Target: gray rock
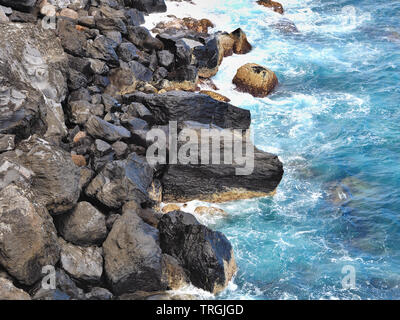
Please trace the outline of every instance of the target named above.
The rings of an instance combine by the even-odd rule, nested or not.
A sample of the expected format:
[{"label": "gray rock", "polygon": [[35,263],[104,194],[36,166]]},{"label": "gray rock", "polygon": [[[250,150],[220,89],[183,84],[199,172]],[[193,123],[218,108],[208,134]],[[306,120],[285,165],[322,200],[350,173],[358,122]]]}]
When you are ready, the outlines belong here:
[{"label": "gray rock", "polygon": [[14,286],[14,284],[8,279],[1,277],[0,278],[0,300],[31,300],[31,298],[28,293]]},{"label": "gray rock", "polygon": [[132,71],[134,76],[136,80],[148,82],[152,80],[153,75],[152,71],[148,68],[144,66],[140,63],[136,61],[130,61],[128,64],[131,71]]},{"label": "gray rock", "polygon": [[119,59],[114,49],[113,41],[102,35],[100,35],[94,40],[89,40],[87,47],[87,54],[90,58],[99,59],[105,61],[110,64],[118,66],[119,64]]},{"label": "gray rock", "polygon": [[103,245],[105,262],[105,272],[110,285],[114,294],[119,295],[126,293],[143,290],[156,291],[165,289],[166,287],[162,280],[161,250],[157,243],[158,239],[158,233],[156,229],[144,223],[135,213],[131,211],[123,214],[114,224],[112,229]]},{"label": "gray rock", "polygon": [[85,296],[87,300],[109,300],[113,299],[113,295],[111,292],[104,288],[98,287],[94,287],[91,291],[86,294]]},{"label": "gray rock", "polygon": [[149,30],[144,27],[139,26],[135,26],[133,27],[129,27],[128,30],[128,34],[127,39],[131,42],[136,46],[140,48],[150,50],[150,51],[155,50],[162,50],[163,48],[163,44],[160,40],[155,38],[150,34]]},{"label": "gray rock", "polygon": [[117,52],[120,58],[121,59],[126,62],[129,62],[133,60],[138,60],[139,58],[139,54],[137,53],[141,52],[136,48],[136,46],[129,42],[123,42],[118,48]]},{"label": "gray rock", "polygon": [[61,247],[61,266],[69,275],[78,280],[91,283],[96,283],[100,281],[101,276],[103,272],[103,264],[102,249],[97,247],[83,247],[75,246],[60,239]]},{"label": "gray rock", "polygon": [[58,142],[67,134],[61,102],[65,100],[67,92],[67,77],[68,59],[59,41],[53,32],[31,24],[16,24],[0,24],[0,42],[4,44],[0,48],[0,107],[2,114],[0,121],[0,133],[16,134],[20,138],[26,138],[35,133],[43,134],[53,141]]},{"label": "gray rock", "polygon": [[175,58],[173,54],[170,51],[166,50],[162,50],[157,53],[157,54],[160,65],[168,69],[171,67],[174,62]]},{"label": "gray rock", "polygon": [[65,214],[60,217],[59,221],[58,229],[64,239],[76,245],[85,246],[100,244],[104,241],[107,235],[106,220],[105,215],[103,214],[89,203],[87,202],[79,202],[74,210],[69,214]]},{"label": "gray rock", "polygon": [[83,100],[76,100],[78,101],[73,101],[69,103],[69,105],[71,113],[71,119],[70,117],[71,122],[80,125],[85,125],[91,116],[97,116],[102,117],[104,113],[104,106],[101,104],[95,104],[97,105],[92,104],[87,101]]},{"label": "gray rock", "polygon": [[114,142],[118,140],[131,137],[131,133],[125,128],[121,126],[117,126],[107,122],[96,116],[92,116],[86,123],[86,129],[88,133],[95,138],[103,139],[107,141]]},{"label": "gray rock", "polygon": [[105,205],[111,208],[119,208],[123,206],[123,204],[129,201],[134,201],[141,203],[148,200],[148,187],[152,184],[153,172],[145,158],[142,158],[133,153],[124,160],[119,160],[108,163],[105,166],[98,175],[94,178],[86,189],[86,195],[96,198]]},{"label": "gray rock", "polygon": [[11,275],[21,283],[31,285],[41,278],[42,274],[42,267],[48,265],[55,265],[59,259],[60,255],[60,250],[57,239],[56,230],[50,216],[45,208],[36,204],[34,195],[28,191],[14,185],[9,185],[0,191],[0,263],[7,271]]},{"label": "gray rock", "polygon": [[80,194],[79,182],[80,174],[78,167],[76,167],[69,154],[59,147],[50,144],[46,141],[34,136],[29,139],[21,142],[16,150],[7,155],[18,163],[27,168],[33,173],[32,178],[32,190],[36,195],[36,202],[43,205],[53,214],[65,212],[73,208],[77,202]]},{"label": "gray rock", "polygon": [[0,152],[13,150],[15,147],[15,135],[4,134],[0,134]]}]

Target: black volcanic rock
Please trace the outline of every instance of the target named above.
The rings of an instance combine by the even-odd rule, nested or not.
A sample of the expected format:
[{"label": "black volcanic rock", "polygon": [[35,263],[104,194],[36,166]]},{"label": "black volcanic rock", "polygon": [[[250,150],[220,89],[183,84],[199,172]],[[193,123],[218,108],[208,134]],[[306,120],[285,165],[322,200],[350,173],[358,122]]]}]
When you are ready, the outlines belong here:
[{"label": "black volcanic rock", "polygon": [[139,102],[145,105],[153,114],[157,124],[161,125],[166,124],[170,121],[196,121],[205,124],[212,124],[222,128],[248,129],[250,125],[250,112],[227,103],[215,100],[206,95],[188,92],[178,91],[174,91],[161,94],[153,94],[135,93],[123,96],[124,103],[128,104],[132,102]]},{"label": "black volcanic rock", "polygon": [[[281,181],[283,174],[283,168],[282,164],[277,156],[272,154],[261,151],[254,147],[254,169],[247,175],[237,175],[237,169],[245,166],[237,163],[229,164],[223,164],[223,160],[220,165],[214,164],[203,165],[201,164],[177,164],[169,165],[167,171],[164,175],[162,180],[163,186],[163,201],[168,202],[185,202],[197,199],[212,202],[222,202],[248,198],[266,196],[275,190]],[[221,160],[226,149],[229,148],[232,155],[232,147],[225,146],[220,152]]]},{"label": "black volcanic rock", "polygon": [[213,231],[205,226],[200,224],[193,215],[184,212],[174,211],[162,216],[158,225],[160,236],[160,246],[163,252],[176,258],[187,271],[191,281],[195,286],[214,293],[218,293],[224,289],[235,273],[237,269],[232,247],[230,243],[222,233]]},{"label": "black volcanic rock", "polygon": [[165,4],[164,0],[125,0],[125,5],[130,7],[135,8],[146,13],[162,12],[166,12],[167,10],[166,4]]}]

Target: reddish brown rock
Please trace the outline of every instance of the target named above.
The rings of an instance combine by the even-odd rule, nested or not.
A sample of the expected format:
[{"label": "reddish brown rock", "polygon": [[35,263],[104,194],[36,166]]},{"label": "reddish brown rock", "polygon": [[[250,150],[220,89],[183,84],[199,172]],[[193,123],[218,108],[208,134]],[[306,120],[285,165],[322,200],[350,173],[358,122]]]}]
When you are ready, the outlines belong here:
[{"label": "reddish brown rock", "polygon": [[258,4],[268,8],[274,9],[272,10],[278,13],[283,14],[284,12],[283,5],[278,2],[273,1],[269,0],[258,0],[257,2]]},{"label": "reddish brown rock", "polygon": [[262,66],[253,63],[249,63],[239,68],[232,82],[237,86],[237,90],[240,91],[249,93],[256,97],[264,97],[268,95],[275,87],[278,83],[278,80],[274,72]]}]

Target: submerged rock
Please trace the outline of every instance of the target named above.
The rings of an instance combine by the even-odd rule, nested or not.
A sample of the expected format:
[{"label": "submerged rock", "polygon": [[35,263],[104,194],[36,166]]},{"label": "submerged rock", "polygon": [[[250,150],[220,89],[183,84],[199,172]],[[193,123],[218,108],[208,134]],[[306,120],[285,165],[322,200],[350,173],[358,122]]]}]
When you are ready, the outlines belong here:
[{"label": "submerged rock", "polygon": [[253,63],[249,63],[239,68],[232,82],[237,86],[237,90],[249,93],[256,97],[264,97],[268,95],[275,87],[278,83],[278,80],[274,72],[262,66]]},{"label": "submerged rock", "polygon": [[189,213],[175,211],[164,215],[161,219],[158,227],[160,232],[160,245],[163,252],[175,257],[188,272],[190,280],[195,286],[216,294],[220,292],[227,286],[237,269],[232,247],[230,243],[222,233],[213,231],[202,225]]}]

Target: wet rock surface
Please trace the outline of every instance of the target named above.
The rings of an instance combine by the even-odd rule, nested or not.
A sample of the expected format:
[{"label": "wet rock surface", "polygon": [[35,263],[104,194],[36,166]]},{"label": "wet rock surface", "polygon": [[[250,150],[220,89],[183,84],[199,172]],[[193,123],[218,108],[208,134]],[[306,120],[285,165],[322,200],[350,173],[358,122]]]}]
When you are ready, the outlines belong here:
[{"label": "wet rock surface", "polygon": [[237,270],[232,248],[229,242],[223,234],[219,232],[215,232],[202,225],[190,214],[178,211],[174,211],[163,216],[159,224],[160,238],[160,245],[163,251],[179,260],[183,266],[189,273],[189,277],[192,283],[196,286],[216,294],[224,289]]}]

